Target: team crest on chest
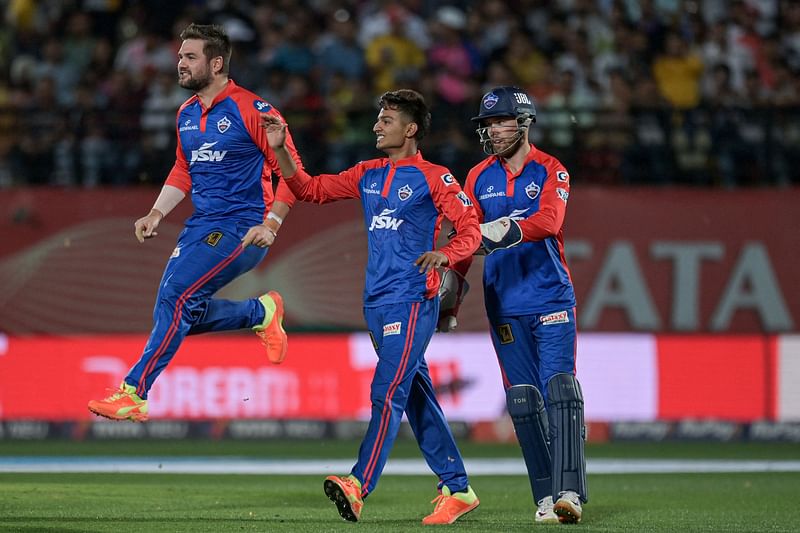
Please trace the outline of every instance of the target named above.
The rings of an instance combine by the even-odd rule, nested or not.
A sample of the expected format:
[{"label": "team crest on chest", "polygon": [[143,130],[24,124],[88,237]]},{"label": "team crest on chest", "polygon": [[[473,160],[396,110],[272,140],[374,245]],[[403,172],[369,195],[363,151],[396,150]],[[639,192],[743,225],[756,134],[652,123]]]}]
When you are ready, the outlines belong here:
[{"label": "team crest on chest", "polygon": [[398,190],[398,196],[401,201],[405,201],[409,198],[410,198],[413,192],[413,191],[408,184],[406,184]]},{"label": "team crest on chest", "polygon": [[231,125],[231,121],[225,116],[217,122],[217,126],[219,133],[223,133],[228,130]]},{"label": "team crest on chest", "polygon": [[536,199],[539,194],[541,189],[539,185],[537,185],[534,181],[525,187],[525,192],[528,197],[532,200]]}]

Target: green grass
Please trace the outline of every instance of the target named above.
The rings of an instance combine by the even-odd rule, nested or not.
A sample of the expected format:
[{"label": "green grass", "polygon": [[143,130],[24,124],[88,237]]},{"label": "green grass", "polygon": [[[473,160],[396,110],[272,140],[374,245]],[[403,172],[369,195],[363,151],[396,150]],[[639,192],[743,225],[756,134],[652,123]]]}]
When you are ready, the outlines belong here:
[{"label": "green grass", "polygon": [[[322,476],[255,476],[64,474],[1,474],[0,479],[0,531],[76,531],[99,532],[139,531],[158,532],[280,531],[309,532],[332,531],[393,532],[423,530],[419,520],[430,511],[435,484],[433,476],[383,476],[378,490],[367,499],[360,524],[344,523],[322,492]],[[584,520],[576,529],[582,531],[708,531],[731,532],[760,531],[796,531],[800,513],[796,505],[800,474],[763,474],[665,475],[618,475],[590,476],[591,502],[584,507]],[[458,522],[458,530],[492,532],[530,531],[533,526],[533,508],[526,478],[519,476],[510,477],[478,476],[471,481],[483,504]]]},{"label": "green grass", "polygon": [[[220,456],[266,458],[355,458],[360,442],[352,440],[221,440],[147,440],[95,440],[81,441],[57,440],[30,441],[16,440],[0,440],[0,456],[97,456]],[[586,444],[586,454],[588,458],[742,459],[800,460],[800,445],[788,442],[735,442],[727,443],[676,441],[659,443],[645,442],[624,442],[609,444]],[[458,445],[466,458],[508,457],[521,457],[517,444],[486,444],[460,440]],[[416,458],[422,457],[414,440],[405,438],[397,440],[391,457]]]},{"label": "green grass", "polygon": [[[322,476],[153,474],[0,474],[0,531],[75,531],[98,532],[141,531],[190,532],[265,531],[322,532],[326,531],[395,532],[423,530],[419,520],[433,509],[429,502],[435,495],[435,476],[383,476],[378,489],[367,500],[361,524],[344,523],[322,492]],[[800,520],[800,473],[744,473],[736,474],[589,475],[590,503],[585,506],[584,521],[575,528],[580,531],[671,532],[706,532],[797,531]],[[31,441],[1,440],[0,456],[199,456],[269,458],[355,458],[358,441],[223,441],[187,440],[95,441],[75,442],[63,440]],[[526,476],[473,476],[471,481],[482,502],[480,507],[458,522],[458,531],[511,532],[545,528],[533,525],[533,505]],[[800,447],[790,443],[746,443],[673,442],[667,443],[619,443],[587,446],[587,458],[746,459],[800,460]],[[517,445],[487,445],[463,441],[461,447],[465,458],[520,457]],[[392,453],[392,458],[421,456],[413,440],[400,439]]]}]

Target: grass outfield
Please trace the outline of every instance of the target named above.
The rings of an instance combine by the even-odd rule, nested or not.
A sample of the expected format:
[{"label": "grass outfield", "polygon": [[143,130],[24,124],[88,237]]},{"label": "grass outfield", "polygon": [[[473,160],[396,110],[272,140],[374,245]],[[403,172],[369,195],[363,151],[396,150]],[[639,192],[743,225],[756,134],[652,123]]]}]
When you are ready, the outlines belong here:
[{"label": "grass outfield", "polygon": [[[317,532],[326,531],[400,532],[426,529],[419,522],[431,509],[436,479],[432,476],[383,476],[377,491],[367,499],[361,524],[344,523],[322,492],[322,476],[159,474],[6,474],[0,474],[0,531],[168,531],[269,531]],[[589,476],[591,502],[585,506],[584,521],[575,528],[582,531],[685,531],[749,532],[754,531],[797,531],[800,520],[800,473],[767,473],[725,474],[618,474]],[[85,441],[23,441],[0,440],[0,456],[216,456],[264,458],[354,458],[359,443],[351,441]],[[458,522],[458,530],[490,532],[530,531],[533,526],[533,508],[526,476],[474,476],[471,481],[483,504]],[[800,459],[800,447],[795,443],[632,443],[587,446],[587,458],[752,459]],[[486,445],[464,442],[460,444],[465,457],[520,457],[517,445]],[[393,451],[392,458],[420,458],[413,440],[400,440]]]},{"label": "grass outfield", "polygon": [[[145,440],[93,440],[81,441],[59,440],[0,440],[0,456],[214,456],[268,458],[355,458],[360,441],[327,439],[321,440],[171,440],[149,439]],[[772,460],[800,460],[800,445],[789,442],[732,442],[728,443],[676,441],[659,443],[645,442],[618,442],[611,444],[586,444],[586,458],[729,459]],[[465,458],[521,457],[518,444],[490,444],[470,442],[462,439],[457,442]],[[391,458],[422,458],[414,439],[409,438],[401,438],[396,441]]]},{"label": "grass outfield", "polygon": [[[344,523],[322,492],[322,476],[139,475],[87,474],[0,474],[0,531],[172,532],[277,531],[310,532],[332,531],[401,532],[427,529],[419,521],[431,510],[435,479],[431,476],[383,476],[378,490],[367,499],[360,524]],[[665,475],[609,475],[589,477],[591,502],[585,506],[584,521],[577,526],[541,526],[537,527],[574,527],[582,531],[670,532],[689,531],[749,532],[754,531],[796,531],[800,513],[796,504],[800,474],[761,474]],[[507,532],[532,530],[533,510],[526,477],[477,476],[471,481],[483,504],[458,522],[458,531]]]}]

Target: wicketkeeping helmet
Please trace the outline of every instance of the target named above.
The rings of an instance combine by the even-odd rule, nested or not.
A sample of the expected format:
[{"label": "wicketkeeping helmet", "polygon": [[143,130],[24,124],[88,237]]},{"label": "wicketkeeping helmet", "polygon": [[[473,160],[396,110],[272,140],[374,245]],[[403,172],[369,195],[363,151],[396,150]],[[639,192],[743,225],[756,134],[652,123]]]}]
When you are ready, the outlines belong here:
[{"label": "wicketkeeping helmet", "polygon": [[[529,127],[536,119],[536,112],[532,99],[524,90],[513,86],[504,86],[494,88],[482,97],[478,115],[470,119],[481,125],[476,131],[485,152],[490,155],[504,155],[511,152],[515,149]],[[517,130],[514,141],[503,154],[496,154],[487,127],[483,124],[483,120],[494,117],[508,117],[515,118],[517,123]]]}]

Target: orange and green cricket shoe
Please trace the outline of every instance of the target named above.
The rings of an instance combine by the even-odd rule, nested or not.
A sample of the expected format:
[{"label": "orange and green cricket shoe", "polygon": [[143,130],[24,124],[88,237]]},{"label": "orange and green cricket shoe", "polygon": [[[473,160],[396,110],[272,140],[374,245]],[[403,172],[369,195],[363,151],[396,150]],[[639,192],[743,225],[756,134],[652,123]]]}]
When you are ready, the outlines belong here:
[{"label": "orange and green cricket shoe", "polygon": [[282,298],[278,292],[271,291],[258,298],[265,309],[265,318],[263,323],[252,328],[261,341],[262,345],[265,347],[268,359],[274,364],[280,364],[286,358],[288,347],[288,342],[287,335],[283,327],[284,309]]},{"label": "orange and green cricket shoe", "polygon": [[88,409],[94,414],[108,418],[112,420],[129,420],[137,422],[144,422],[148,420],[148,407],[147,400],[143,399],[136,394],[136,387],[123,382],[117,390],[110,389],[114,393],[102,400],[91,400],[88,404]]},{"label": "orange and green cricket shoe", "polygon": [[469,485],[466,492],[460,492],[452,493],[446,485],[441,488],[441,494],[431,502],[435,504],[434,511],[422,520],[423,525],[437,525],[452,524],[460,517],[478,507],[480,502],[476,495]]},{"label": "orange and green cricket shoe", "polygon": [[324,490],[329,499],[335,504],[340,515],[345,521],[357,522],[360,518],[363,505],[363,501],[361,497],[361,484],[354,476],[350,475],[346,477],[328,476],[324,482]]}]

